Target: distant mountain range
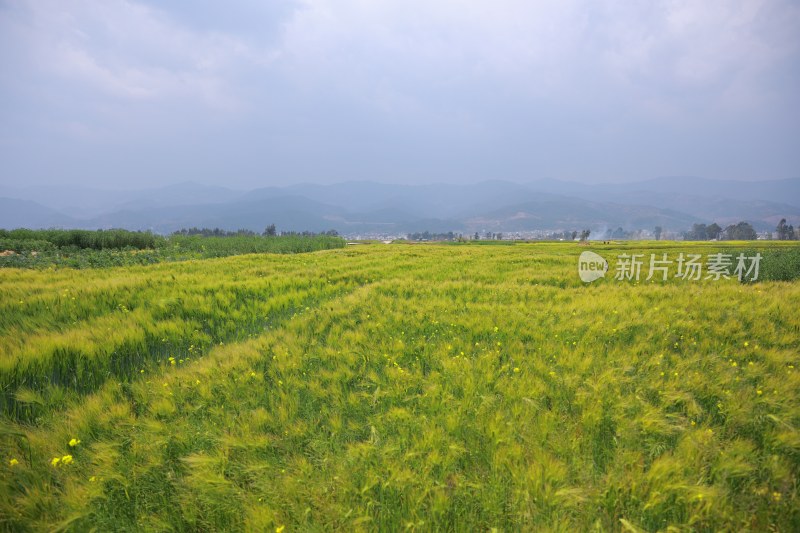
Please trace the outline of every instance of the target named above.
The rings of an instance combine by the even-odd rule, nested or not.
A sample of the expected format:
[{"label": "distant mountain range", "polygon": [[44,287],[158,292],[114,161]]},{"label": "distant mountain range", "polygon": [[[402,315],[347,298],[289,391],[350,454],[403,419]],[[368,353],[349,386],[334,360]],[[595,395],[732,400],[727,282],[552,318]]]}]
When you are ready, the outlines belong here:
[{"label": "distant mountain range", "polygon": [[271,223],[280,230],[319,231],[334,229],[344,234],[374,233],[397,234],[420,231],[471,233],[475,231],[516,232],[543,230],[579,230],[587,228],[598,234],[606,229],[652,229],[658,225],[669,231],[683,231],[695,224],[716,222],[723,226],[743,220],[751,223],[758,230],[772,230],[781,218],[800,226],[800,179],[753,182],[680,177],[667,177],[633,183],[592,185],[556,180],[541,180],[523,184],[501,181],[488,181],[464,185],[443,184],[403,185],[368,182],[346,182],[329,185],[305,184],[240,191],[188,182],[152,189],[120,191],[64,187],[41,187],[15,188],[0,186],[0,228],[20,227],[125,228],[167,233],[186,227],[262,230]]}]

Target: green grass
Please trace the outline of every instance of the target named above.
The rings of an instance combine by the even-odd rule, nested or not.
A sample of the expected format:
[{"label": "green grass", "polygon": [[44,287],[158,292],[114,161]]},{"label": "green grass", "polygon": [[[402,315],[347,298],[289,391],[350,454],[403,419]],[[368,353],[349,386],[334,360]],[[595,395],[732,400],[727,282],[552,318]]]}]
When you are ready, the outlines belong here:
[{"label": "green grass", "polygon": [[299,255],[252,255],[147,266],[74,271],[0,270],[0,373],[5,403],[0,439],[0,529],[9,530],[287,530],[612,530],[800,530],[800,469],[799,282],[767,281],[748,285],[731,280],[624,282],[608,277],[586,285],[577,278],[577,256],[588,248],[608,258],[635,250],[708,253],[754,249],[751,243],[633,243],[585,246],[547,243],[509,246],[371,245]]}]

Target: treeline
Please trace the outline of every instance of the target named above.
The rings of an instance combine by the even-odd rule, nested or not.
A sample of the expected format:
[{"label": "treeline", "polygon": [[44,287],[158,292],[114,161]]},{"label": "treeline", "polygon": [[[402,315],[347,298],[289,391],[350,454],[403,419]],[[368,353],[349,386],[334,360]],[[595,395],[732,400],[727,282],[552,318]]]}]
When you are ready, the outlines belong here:
[{"label": "treeline", "polygon": [[192,235],[174,235],[170,237],[168,249],[172,252],[190,257],[205,258],[212,258],[251,253],[302,253],[344,247],[346,243],[343,239],[337,236],[307,233],[283,234],[278,236],[250,235],[216,236]]},{"label": "treeline", "polygon": [[703,224],[694,224],[690,230],[683,233],[684,240],[695,241],[718,240],[756,240],[758,236],[755,230],[749,223],[743,221],[736,224],[732,224],[723,229],[722,227],[715,223],[709,225]]},{"label": "treeline", "polygon": [[275,225],[271,224],[261,233],[246,229],[240,229],[233,231],[224,230],[219,228],[199,228],[195,227],[189,228],[184,228],[174,231],[171,235],[180,236],[228,237],[257,236],[275,237],[276,236],[297,236],[312,237],[321,235],[338,237],[339,233],[334,229],[323,232],[301,231],[303,232],[291,231],[284,231],[278,232]]},{"label": "treeline", "polygon": [[52,229],[40,230],[22,229],[6,230],[0,229],[0,248],[13,251],[44,250],[56,248],[67,248],[101,250],[139,249],[139,250],[155,248],[157,244],[163,242],[163,237],[155,235],[151,232],[131,231],[121,229],[101,230],[68,230]]},{"label": "treeline", "polygon": [[53,266],[77,268],[95,268],[117,266],[144,265],[162,262],[223,257],[251,253],[299,253],[345,247],[345,241],[331,232],[320,234],[309,232],[285,232],[281,235],[259,234],[248,230],[228,231],[217,229],[204,229],[192,228],[178,231],[167,237],[145,232],[117,230],[0,230],[0,267],[33,268],[45,268]]},{"label": "treeline", "polygon": [[779,240],[800,240],[800,228],[796,229],[790,224],[786,225],[788,224],[785,218],[780,220],[780,221],[776,228],[776,238]]}]

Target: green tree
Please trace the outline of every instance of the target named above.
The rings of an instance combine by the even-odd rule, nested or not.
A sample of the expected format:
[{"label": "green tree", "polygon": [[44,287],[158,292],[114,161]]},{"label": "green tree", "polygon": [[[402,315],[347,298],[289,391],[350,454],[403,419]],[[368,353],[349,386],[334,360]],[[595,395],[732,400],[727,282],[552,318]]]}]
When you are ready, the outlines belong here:
[{"label": "green tree", "polygon": [[708,239],[707,232],[707,226],[704,224],[699,224],[695,223],[690,231],[686,232],[684,236],[686,240],[693,240],[700,241]]},{"label": "green tree", "polygon": [[789,240],[793,239],[793,229],[791,225],[787,225],[787,222],[785,218],[782,218],[776,228],[777,236],[778,240]]},{"label": "green tree", "polygon": [[751,225],[746,222],[742,221],[734,225],[729,225],[725,230],[726,237],[730,240],[757,240],[757,234]]},{"label": "green tree", "polygon": [[716,223],[713,223],[706,228],[706,232],[708,239],[713,240],[717,240],[722,232],[722,228]]}]

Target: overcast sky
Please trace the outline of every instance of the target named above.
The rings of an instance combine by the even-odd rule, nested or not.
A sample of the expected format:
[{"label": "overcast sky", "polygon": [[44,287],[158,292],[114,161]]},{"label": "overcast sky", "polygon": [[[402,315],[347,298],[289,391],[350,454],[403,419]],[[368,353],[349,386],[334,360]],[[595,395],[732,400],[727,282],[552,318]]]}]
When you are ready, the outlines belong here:
[{"label": "overcast sky", "polygon": [[550,178],[595,182],[635,180],[674,175],[755,180],[800,177],[800,2],[792,0],[689,0],[625,2],[614,0],[373,0],[240,1],[0,0],[0,185],[67,184],[130,188],[192,180],[241,188],[306,181],[323,183],[364,179],[396,183],[457,182],[503,179],[521,182]]}]

